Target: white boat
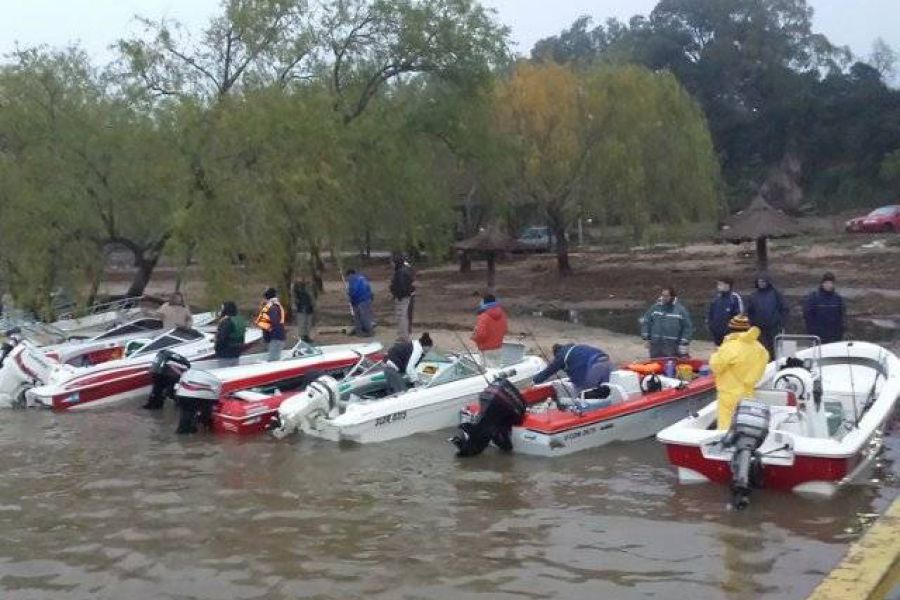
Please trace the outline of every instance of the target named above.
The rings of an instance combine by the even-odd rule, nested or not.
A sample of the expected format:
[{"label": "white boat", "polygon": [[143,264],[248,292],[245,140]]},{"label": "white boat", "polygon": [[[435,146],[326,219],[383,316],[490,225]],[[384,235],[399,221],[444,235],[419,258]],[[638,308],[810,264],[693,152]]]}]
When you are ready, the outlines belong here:
[{"label": "white boat", "polygon": [[279,425],[274,431],[276,437],[283,437],[299,430],[308,435],[335,441],[344,441],[362,444],[387,441],[419,433],[454,427],[458,422],[459,411],[478,396],[490,382],[498,378],[505,378],[518,387],[530,386],[533,376],[545,367],[545,362],[537,357],[525,355],[524,344],[505,344],[502,360],[495,366],[485,366],[479,355],[445,355],[432,351],[418,364],[418,383],[406,392],[390,395],[382,370],[377,369],[340,382],[327,378],[312,384],[303,392],[286,399],[279,408]]},{"label": "white boat", "polygon": [[[41,350],[26,342],[19,343],[7,356],[0,371],[0,406],[42,406],[58,410],[79,409],[111,404],[146,395],[151,387],[150,366],[161,349],[173,349],[190,360],[210,359],[214,353],[214,334],[193,329],[176,328],[162,333],[123,358],[85,367],[76,367],[59,363],[45,356]],[[263,333],[257,328],[248,328],[245,338],[245,347],[258,341]]]},{"label": "white boat", "polygon": [[882,429],[893,412],[900,390],[900,360],[891,352],[874,344],[863,342],[841,342],[819,346],[818,339],[805,336],[782,336],[776,340],[776,360],[769,364],[752,398],[740,402],[730,432],[716,430],[717,406],[714,401],[700,411],[661,431],[657,437],[665,445],[670,462],[675,466],[680,482],[714,482],[731,484],[733,505],[741,509],[754,486],[830,497],[842,486],[864,480],[874,459],[882,447]]}]

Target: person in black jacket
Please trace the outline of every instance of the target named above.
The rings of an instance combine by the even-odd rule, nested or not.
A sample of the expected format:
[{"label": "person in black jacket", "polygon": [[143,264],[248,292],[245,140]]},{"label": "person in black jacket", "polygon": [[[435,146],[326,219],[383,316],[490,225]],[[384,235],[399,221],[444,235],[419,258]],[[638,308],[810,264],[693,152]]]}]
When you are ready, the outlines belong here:
[{"label": "person in black jacket", "polygon": [[419,363],[434,345],[430,335],[426,332],[417,341],[396,342],[388,351],[384,361],[384,374],[392,394],[402,393],[407,390],[410,385],[415,385],[418,380],[418,374],[416,368]]},{"label": "person in black jacket", "polygon": [[752,325],[758,327],[761,332],[760,341],[768,351],[770,356],[774,358],[774,338],[783,332],[787,324],[789,315],[789,307],[780,291],[775,288],[770,277],[767,273],[761,273],[758,277],[756,283],[756,291],[749,297],[747,305],[747,315]]},{"label": "person in black jacket", "polygon": [[413,270],[403,255],[395,255],[394,260],[394,271],[390,286],[390,291],[394,299],[395,311],[397,322],[398,341],[407,342],[411,341],[415,291]]},{"label": "person in black jacket", "polygon": [[239,315],[236,304],[231,301],[225,301],[222,306],[219,323],[216,331],[214,351],[221,367],[232,366],[237,364],[244,345],[246,329],[246,320]]},{"label": "person in black jacket", "polygon": [[294,305],[298,329],[298,338],[307,343],[312,343],[311,333],[315,320],[315,299],[308,289],[306,280],[302,280],[295,283],[294,292]]},{"label": "person in black jacket", "polygon": [[824,274],[818,289],[810,293],[805,299],[803,309],[805,323],[808,334],[818,336],[823,344],[841,341],[844,337],[845,323],[845,304],[843,298],[835,290],[835,276],[829,272]]}]

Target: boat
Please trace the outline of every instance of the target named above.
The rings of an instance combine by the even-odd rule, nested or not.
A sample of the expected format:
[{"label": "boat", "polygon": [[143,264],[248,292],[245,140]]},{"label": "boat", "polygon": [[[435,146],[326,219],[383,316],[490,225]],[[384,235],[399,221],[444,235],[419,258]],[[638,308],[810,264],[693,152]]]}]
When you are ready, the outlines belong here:
[{"label": "boat", "polygon": [[820,344],[818,338],[807,336],[781,336],[776,339],[775,360],[769,363],[751,398],[743,399],[738,405],[732,425],[727,432],[716,429],[717,407],[714,401],[698,412],[661,431],[657,437],[665,446],[669,461],[675,467],[680,483],[711,482],[731,485],[731,506],[740,509],[747,505],[751,491],[759,487],[827,497],[833,496],[841,487],[865,480],[873,461],[883,446],[882,433],[886,422],[893,413],[900,389],[900,362],[893,353],[875,344],[856,341]]},{"label": "boat", "polygon": [[651,437],[662,429],[704,406],[714,394],[715,384],[711,375],[700,375],[705,363],[699,360],[672,359],[682,378],[662,376],[662,365],[657,361],[638,362],[612,371],[609,382],[577,396],[569,380],[561,379],[524,389],[520,394],[499,384],[487,389],[478,401],[460,411],[460,432],[452,439],[462,457],[480,454],[492,441],[503,450],[546,457],[565,455],[615,442],[627,442]]},{"label": "boat", "polygon": [[[0,372],[0,405],[20,405],[29,406],[41,406],[58,410],[71,410],[98,407],[144,396],[149,392],[151,385],[150,368],[158,352],[164,349],[172,349],[190,360],[210,359],[214,354],[214,334],[193,329],[177,328],[161,333],[123,358],[85,367],[76,367],[59,363],[45,356],[41,350],[26,342],[21,343],[9,353]],[[245,337],[245,347],[249,347],[263,336],[258,328],[248,328]]]},{"label": "boat", "polygon": [[526,356],[524,344],[504,344],[502,356],[495,364],[486,365],[481,357],[469,353],[457,354],[444,354],[431,350],[417,366],[418,382],[406,392],[391,394],[381,365],[376,365],[363,374],[340,381],[325,377],[310,384],[305,391],[287,398],[280,406],[277,426],[272,430],[276,438],[283,438],[295,432],[332,441],[364,444],[387,441],[419,433],[449,428],[457,425],[459,411],[479,395],[486,385],[500,377],[519,387],[529,385],[532,379],[546,364],[540,357]]},{"label": "boat", "polygon": [[217,433],[229,433],[241,435],[259,434],[269,429],[284,399],[305,388],[310,381],[326,375],[340,379],[350,373],[362,372],[371,364],[381,359],[383,349],[380,343],[371,343],[316,346],[300,341],[281,361],[266,362],[267,354],[242,356],[238,365],[220,368],[216,361],[191,362],[189,369],[182,374],[174,388],[174,396],[180,402],[190,399],[215,403],[212,413],[212,430]]}]

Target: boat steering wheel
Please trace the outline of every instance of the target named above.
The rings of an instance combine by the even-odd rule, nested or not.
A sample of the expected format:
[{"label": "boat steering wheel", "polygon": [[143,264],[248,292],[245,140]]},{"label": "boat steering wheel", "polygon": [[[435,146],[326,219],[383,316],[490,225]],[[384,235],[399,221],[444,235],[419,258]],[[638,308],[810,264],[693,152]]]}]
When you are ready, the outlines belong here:
[{"label": "boat steering wheel", "polygon": [[786,373],[777,377],[773,384],[774,389],[785,390],[793,393],[797,399],[806,398],[806,384],[802,378],[795,374],[790,373]]}]

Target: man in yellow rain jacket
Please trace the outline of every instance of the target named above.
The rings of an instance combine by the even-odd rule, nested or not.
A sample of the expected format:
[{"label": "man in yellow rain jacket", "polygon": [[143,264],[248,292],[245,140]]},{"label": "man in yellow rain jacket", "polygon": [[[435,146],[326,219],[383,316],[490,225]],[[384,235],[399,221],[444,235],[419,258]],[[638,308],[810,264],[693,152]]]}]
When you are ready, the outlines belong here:
[{"label": "man in yellow rain jacket", "polygon": [[762,376],[769,359],[768,351],[759,341],[761,333],[759,328],[750,326],[749,320],[744,315],[737,315],[729,323],[730,334],[725,337],[721,346],[710,358],[710,367],[715,377],[718,406],[718,429],[728,429],[737,406],[741,399],[752,397],[754,389]]}]

